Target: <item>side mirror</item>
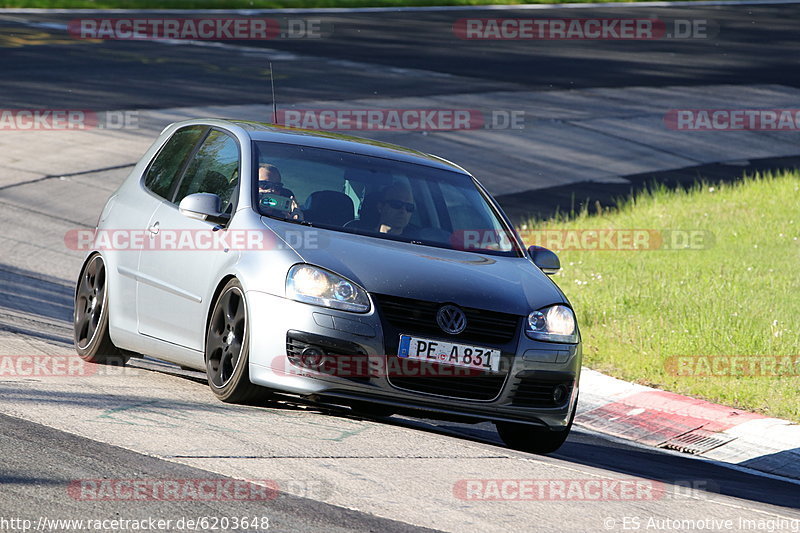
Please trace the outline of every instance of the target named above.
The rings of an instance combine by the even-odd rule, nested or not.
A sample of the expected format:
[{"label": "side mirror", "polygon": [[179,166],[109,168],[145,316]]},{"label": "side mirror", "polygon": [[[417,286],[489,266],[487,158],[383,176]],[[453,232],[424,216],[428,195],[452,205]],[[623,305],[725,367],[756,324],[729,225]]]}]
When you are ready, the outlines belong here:
[{"label": "side mirror", "polygon": [[216,194],[208,193],[195,193],[187,196],[182,199],[179,205],[179,211],[184,215],[190,218],[219,223],[227,221],[229,217],[221,212],[221,200]]},{"label": "side mirror", "polygon": [[532,246],[528,248],[528,253],[535,265],[541,269],[545,274],[550,275],[557,273],[560,269],[560,262],[556,253],[548,249],[537,246]]}]

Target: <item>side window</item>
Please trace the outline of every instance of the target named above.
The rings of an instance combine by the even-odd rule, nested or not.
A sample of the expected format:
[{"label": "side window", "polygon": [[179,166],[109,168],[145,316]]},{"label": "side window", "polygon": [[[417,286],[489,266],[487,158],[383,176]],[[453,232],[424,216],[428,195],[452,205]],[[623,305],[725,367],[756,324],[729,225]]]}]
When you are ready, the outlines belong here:
[{"label": "side window", "polygon": [[150,191],[163,198],[170,199],[170,194],[180,171],[193,149],[206,130],[205,126],[189,126],[176,131],[162,148],[151,164],[145,177],[144,184]]},{"label": "side window", "polygon": [[233,192],[238,184],[240,163],[239,148],[235,139],[229,135],[214,129],[205,140],[189,164],[179,187],[175,202],[180,202],[185,196],[196,193],[212,193],[220,196],[222,212],[225,212],[230,206]]},{"label": "side window", "polygon": [[468,232],[475,232],[478,240],[470,247],[508,252],[514,249],[509,237],[497,218],[492,212],[490,205],[472,190],[463,187],[459,187],[444,182],[440,186],[450,220],[452,224],[452,230],[466,236]]}]

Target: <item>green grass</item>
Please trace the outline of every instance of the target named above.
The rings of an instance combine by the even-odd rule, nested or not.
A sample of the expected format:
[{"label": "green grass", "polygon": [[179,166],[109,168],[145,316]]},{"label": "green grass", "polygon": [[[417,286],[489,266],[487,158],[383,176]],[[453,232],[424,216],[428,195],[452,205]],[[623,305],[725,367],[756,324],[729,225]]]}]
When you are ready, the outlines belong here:
[{"label": "green grass", "polygon": [[701,185],[689,191],[659,189],[624,202],[620,208],[593,215],[586,214],[528,223],[529,228],[587,229],[606,228],[629,229],[696,229],[714,232],[714,246],[699,250],[601,251],[575,250],[558,252],[564,269],[554,277],[575,306],[583,337],[585,365],[619,378],[744,409],[800,422],[800,367],[792,374],[779,377],[749,376],[717,377],[678,376],[664,368],[670,356],[800,356],[800,175],[795,173],[776,176],[757,176],[733,185]]},{"label": "green grass", "polygon": [[[132,9],[219,9],[320,8],[343,7],[380,7],[445,5],[445,6],[505,4],[551,4],[566,3],[558,0],[395,0],[0,0],[0,7],[53,8],[83,9],[90,8],[105,9],[109,8]],[[568,0],[569,3],[590,3],[612,1],[632,1],[630,0]]]}]

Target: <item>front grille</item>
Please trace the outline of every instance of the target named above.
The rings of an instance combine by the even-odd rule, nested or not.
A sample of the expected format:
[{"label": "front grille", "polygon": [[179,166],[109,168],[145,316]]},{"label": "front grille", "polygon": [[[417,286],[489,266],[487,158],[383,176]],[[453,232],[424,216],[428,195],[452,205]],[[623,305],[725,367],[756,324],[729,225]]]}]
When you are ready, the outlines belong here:
[{"label": "front grille", "polygon": [[[525,377],[520,380],[512,399],[512,405],[523,407],[552,408],[560,407],[566,404],[571,396],[574,381],[544,379],[536,377]],[[555,388],[562,384],[566,389],[566,393],[562,402],[556,402],[552,399]]]},{"label": "front grille", "polygon": [[[391,356],[396,355],[399,335],[404,334],[442,339],[458,343],[474,343],[481,346],[492,346],[502,349],[505,358],[515,350],[515,346],[508,346],[514,341],[521,318],[516,315],[462,307],[467,319],[467,328],[459,335],[448,335],[439,328],[435,317],[442,303],[376,294],[372,294],[373,298],[384,322],[385,345],[387,353]],[[442,375],[405,376],[393,374],[387,377],[390,383],[400,389],[461,399],[489,401],[499,396],[506,381],[506,371],[498,374],[476,371],[448,376],[448,365],[442,365]],[[437,368],[438,364],[432,362],[433,368]],[[501,369],[506,367],[501,362]]]},{"label": "front grille", "polygon": [[374,299],[385,320],[399,331],[403,333],[412,333],[421,335],[448,336],[455,342],[461,342],[465,341],[483,344],[505,344],[511,342],[515,337],[521,317],[516,315],[471,308],[462,308],[466,316],[467,326],[463,332],[457,335],[447,335],[439,327],[436,320],[436,314],[442,304],[433,302],[385,295],[373,294]]}]

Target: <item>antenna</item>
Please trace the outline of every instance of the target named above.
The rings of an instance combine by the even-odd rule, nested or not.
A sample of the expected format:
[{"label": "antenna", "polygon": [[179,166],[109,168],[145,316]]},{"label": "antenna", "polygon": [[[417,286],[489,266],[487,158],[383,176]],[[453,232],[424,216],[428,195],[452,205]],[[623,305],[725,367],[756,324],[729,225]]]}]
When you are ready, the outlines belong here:
[{"label": "antenna", "polygon": [[268,61],[269,65],[270,81],[271,85],[272,99],[273,108],[272,123],[275,124],[277,123],[277,105],[275,95],[275,89],[274,82],[273,69],[271,60]]}]

